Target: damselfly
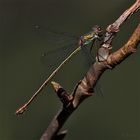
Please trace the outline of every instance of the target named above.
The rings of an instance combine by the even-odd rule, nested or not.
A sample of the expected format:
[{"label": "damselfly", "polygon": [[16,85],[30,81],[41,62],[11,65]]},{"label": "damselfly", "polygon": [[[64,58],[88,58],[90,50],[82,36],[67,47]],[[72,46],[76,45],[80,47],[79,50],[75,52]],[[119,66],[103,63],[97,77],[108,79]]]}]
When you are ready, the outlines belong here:
[{"label": "damselfly", "polygon": [[94,43],[95,40],[100,38],[100,34],[102,30],[101,29],[100,27],[96,25],[97,26],[94,26],[90,32],[80,37],[79,42],[76,44],[78,44],[76,49],[67,56],[60,64],[50,75],[44,82],[40,87],[33,95],[29,100],[28,102],[24,104],[21,108],[16,111],[16,114],[21,114],[25,111],[27,107],[42,90],[55,75],[68,60],[71,59],[72,56],[78,52],[83,48],[85,48],[90,45],[90,51],[92,50]]}]

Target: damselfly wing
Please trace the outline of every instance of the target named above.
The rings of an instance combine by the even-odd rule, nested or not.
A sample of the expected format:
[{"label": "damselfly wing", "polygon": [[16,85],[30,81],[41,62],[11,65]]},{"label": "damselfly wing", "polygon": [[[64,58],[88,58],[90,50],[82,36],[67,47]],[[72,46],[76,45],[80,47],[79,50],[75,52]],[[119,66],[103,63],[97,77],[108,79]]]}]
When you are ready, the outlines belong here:
[{"label": "damselfly wing", "polygon": [[[101,29],[99,26],[94,26],[90,32],[82,36],[78,37],[69,33],[56,31],[52,29],[46,28],[48,27],[43,27],[38,25],[34,25],[35,31],[37,30],[37,33],[42,34],[45,36],[46,36],[46,42],[50,45],[56,46],[55,47],[55,49],[47,50],[47,47],[45,52],[42,52],[41,58],[41,62],[45,65],[49,67],[51,66],[55,66],[56,65],[63,61],[69,53],[73,51],[76,47],[80,45],[83,51],[84,51],[87,53],[91,53],[95,54],[96,51],[95,50],[97,46],[97,45],[94,44],[95,41],[100,39],[100,35]],[[95,59],[94,55],[91,60],[92,60],[93,63]],[[91,51],[93,47],[94,48],[95,48],[93,52]],[[90,49],[90,52],[84,50],[87,50]],[[89,55],[91,58],[91,54],[86,54]],[[89,47],[83,47],[85,46],[91,46]],[[92,46],[95,45],[94,47]],[[86,49],[83,49],[84,48]],[[53,57],[54,56],[56,57]]]}]

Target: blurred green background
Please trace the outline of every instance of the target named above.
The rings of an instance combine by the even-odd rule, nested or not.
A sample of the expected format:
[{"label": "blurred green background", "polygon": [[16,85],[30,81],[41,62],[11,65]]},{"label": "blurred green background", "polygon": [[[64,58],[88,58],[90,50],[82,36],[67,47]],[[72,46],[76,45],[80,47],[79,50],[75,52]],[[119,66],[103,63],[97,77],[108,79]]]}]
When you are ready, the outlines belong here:
[{"label": "blurred green background", "polygon": [[[14,113],[17,108],[25,102],[42,83],[51,72],[53,70],[46,66],[47,59],[44,59],[46,51],[61,47],[62,43],[56,43],[54,38],[48,44],[45,26],[58,31],[62,31],[77,35],[81,35],[89,31],[93,25],[97,24],[104,28],[109,24],[114,22],[124,10],[130,6],[135,1],[127,0],[108,0],[104,1],[100,0],[66,0],[19,0],[0,0],[0,66],[1,64],[0,73],[0,123],[0,140],[38,140],[61,105],[52,88],[50,85],[46,88],[43,91],[34,103],[30,107],[28,111],[23,116],[17,117]],[[139,61],[140,57],[140,50],[111,71],[109,70],[104,73],[100,80],[100,84],[102,87],[104,93],[104,97],[97,96],[91,97],[84,102],[70,118],[65,125],[64,128],[68,128],[68,134],[65,139],[68,140],[85,140],[89,139],[98,140],[140,140],[140,91],[139,87],[140,79],[139,75],[140,69],[140,65]],[[68,91],[72,91],[74,86],[84,75],[88,68],[86,59],[80,54],[74,57],[57,75],[54,79],[56,81],[63,85]],[[115,50],[124,44],[127,40],[139,22],[140,13],[138,13],[125,23],[118,34],[113,46]],[[33,26],[37,24],[36,28]]]}]

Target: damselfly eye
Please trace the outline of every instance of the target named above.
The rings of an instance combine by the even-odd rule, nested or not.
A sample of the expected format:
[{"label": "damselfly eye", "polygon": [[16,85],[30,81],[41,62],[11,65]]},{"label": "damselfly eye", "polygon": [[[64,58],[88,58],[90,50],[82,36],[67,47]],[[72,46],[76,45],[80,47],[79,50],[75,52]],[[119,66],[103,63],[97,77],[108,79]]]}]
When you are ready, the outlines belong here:
[{"label": "damselfly eye", "polygon": [[102,28],[98,27],[98,31],[101,31],[101,29]]},{"label": "damselfly eye", "polygon": [[102,32],[102,30],[100,26],[98,26],[97,31],[98,32]]},{"label": "damselfly eye", "polygon": [[96,25],[93,27],[92,26],[92,30],[97,33],[101,32],[102,30],[100,26]]}]

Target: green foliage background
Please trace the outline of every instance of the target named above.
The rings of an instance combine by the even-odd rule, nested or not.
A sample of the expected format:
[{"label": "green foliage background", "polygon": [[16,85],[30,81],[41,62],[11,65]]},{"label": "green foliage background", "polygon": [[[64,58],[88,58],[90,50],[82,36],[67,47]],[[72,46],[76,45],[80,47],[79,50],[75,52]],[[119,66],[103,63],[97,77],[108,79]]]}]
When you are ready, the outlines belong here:
[{"label": "green foliage background", "polygon": [[[135,1],[125,0],[108,0],[104,1],[100,0],[51,0],[0,0],[0,83],[0,140],[38,140],[48,125],[50,121],[61,105],[50,85],[44,90],[23,116],[18,117],[14,115],[15,110],[30,97],[33,93],[51,72],[51,70],[42,61],[42,54],[48,50],[54,49],[62,46],[52,38],[54,45],[46,41],[47,37],[45,34],[45,27],[50,27],[55,30],[68,32],[79,35],[85,33],[90,30],[93,25],[97,24],[104,28],[109,24],[113,23],[125,9],[126,9]],[[118,66],[112,71],[107,71],[101,78],[100,83],[104,92],[104,97],[97,96],[91,97],[85,101],[69,119],[64,127],[69,129],[66,140],[85,140],[89,139],[100,140],[140,140],[140,103],[139,101],[140,97],[139,80],[140,65],[139,61],[140,55],[139,49],[135,54]],[[68,91],[72,91],[73,87],[84,75],[87,70],[86,60],[79,54],[72,59],[57,75],[54,79],[56,81],[63,85]],[[114,50],[122,46],[127,40],[139,22],[140,13],[137,13],[129,20],[123,26],[114,41]],[[33,25],[37,25],[41,26],[40,32],[35,32]]]}]

